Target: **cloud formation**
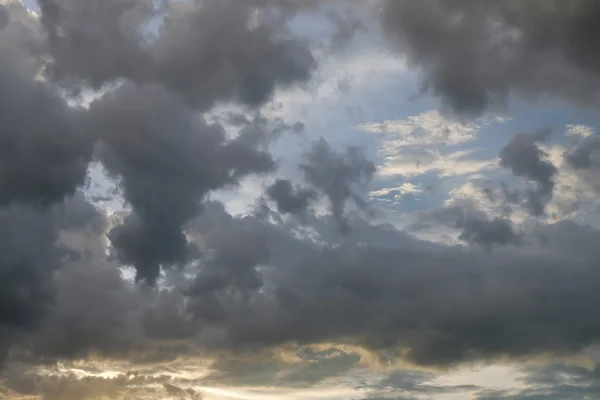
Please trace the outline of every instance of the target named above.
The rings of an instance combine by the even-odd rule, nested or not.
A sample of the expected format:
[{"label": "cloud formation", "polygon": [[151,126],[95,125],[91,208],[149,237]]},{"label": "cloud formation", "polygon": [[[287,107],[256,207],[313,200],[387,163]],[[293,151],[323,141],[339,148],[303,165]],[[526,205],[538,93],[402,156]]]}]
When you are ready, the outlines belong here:
[{"label": "cloud formation", "polygon": [[408,57],[409,63],[424,72],[423,90],[440,97],[445,106],[462,115],[482,115],[486,110],[504,108],[509,96],[514,94],[528,98],[553,96],[596,108],[598,104],[598,94],[600,65],[595,50],[596,42],[587,38],[594,37],[600,8],[594,0],[577,0],[572,2],[537,0],[532,2],[510,1],[491,1],[483,3],[471,0],[459,1],[427,0],[422,2],[389,0],[384,2],[381,19],[392,45]]},{"label": "cloud formation", "polygon": [[[493,109],[504,107],[514,94],[527,98],[559,97],[574,104],[597,107],[598,71],[593,41],[599,7],[590,1],[452,1],[331,2],[279,0],[205,0],[162,2],[147,0],[39,0],[36,13],[11,0],[0,6],[0,395],[51,399],[112,398],[197,399],[229,394],[227,385],[263,386],[236,392],[239,398],[257,392],[273,398],[299,390],[309,399],[314,387],[336,399],[356,395],[386,398],[401,385],[407,397],[465,393],[479,398],[594,395],[593,374],[574,371],[590,387],[588,392],[559,384],[547,391],[543,383],[561,375],[557,368],[520,371],[531,379],[526,386],[492,392],[478,385],[435,384],[433,371],[481,363],[512,362],[581,355],[598,344],[599,225],[592,216],[599,188],[600,146],[592,120],[570,125],[557,117],[566,135],[552,138],[548,131],[491,137],[482,131],[510,119],[490,116]],[[338,65],[360,48],[384,39],[373,25],[380,23],[392,44],[424,78],[424,93],[430,92],[460,118],[450,117],[444,110],[388,112],[374,100],[373,124],[363,121],[337,125],[336,107],[321,107],[319,117],[309,117],[309,105],[278,107],[280,97],[319,96],[321,65]],[[221,195],[244,185],[255,185],[247,208],[234,212]],[[395,209],[380,210],[369,198],[396,194]],[[423,231],[447,232],[449,240],[425,240]],[[430,372],[391,371],[400,366],[425,369]],[[375,135],[351,135],[355,125]],[[108,185],[118,188],[116,193],[96,193]],[[532,132],[517,126],[509,132]],[[528,213],[510,209],[521,205]]]},{"label": "cloud formation", "polygon": [[547,139],[551,132],[546,130],[535,133],[520,133],[513,136],[509,142],[501,151],[499,155],[501,167],[510,169],[515,176],[524,178],[536,185],[535,188],[527,190],[524,195],[524,202],[526,207],[532,215],[539,216],[543,214],[545,206],[551,199],[553,194],[555,183],[555,177],[558,171],[552,162],[548,160],[548,154],[539,147],[538,143]]}]

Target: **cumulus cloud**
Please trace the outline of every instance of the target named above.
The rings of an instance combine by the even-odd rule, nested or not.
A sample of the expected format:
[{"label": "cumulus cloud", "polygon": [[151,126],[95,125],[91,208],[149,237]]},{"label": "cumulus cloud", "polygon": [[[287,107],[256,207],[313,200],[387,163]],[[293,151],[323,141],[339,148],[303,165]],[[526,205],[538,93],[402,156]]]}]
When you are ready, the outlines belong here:
[{"label": "cumulus cloud", "polygon": [[524,178],[531,182],[535,183],[536,188],[528,190],[524,195],[524,199],[525,205],[532,215],[539,216],[544,213],[545,206],[551,199],[553,194],[555,183],[555,177],[558,171],[556,167],[548,158],[548,154],[539,147],[538,143],[547,139],[551,132],[545,130],[535,133],[520,133],[513,136],[509,142],[500,152],[499,157],[501,166],[510,169],[515,176]]},{"label": "cumulus cloud", "polygon": [[493,1],[489,2],[428,0],[423,2],[398,2],[391,0],[384,2],[381,15],[383,26],[394,46],[407,56],[409,63],[424,70],[423,90],[440,97],[448,108],[463,115],[481,115],[485,110],[503,108],[508,96],[514,93],[526,97],[556,96],[594,107],[598,107],[599,63],[594,51],[595,43],[586,39],[595,32],[599,7],[593,0],[581,0],[567,3],[557,0],[526,3],[518,1]]},{"label": "cumulus cloud", "polygon": [[348,226],[344,218],[344,212],[347,200],[352,200],[359,208],[366,208],[366,203],[359,190],[367,185],[372,179],[376,171],[374,163],[366,158],[359,148],[349,147],[343,152],[337,153],[323,138],[314,143],[308,153],[306,162],[300,165],[302,171],[307,182],[317,190],[321,192],[328,198],[332,214],[339,224],[341,230],[347,230]]},{"label": "cumulus cloud", "polygon": [[114,228],[109,235],[123,263],[135,265],[139,278],[153,284],[158,276],[160,266],[181,265],[193,257],[193,249],[189,248],[181,227],[200,210],[200,203],[208,192],[230,185],[235,185],[239,179],[253,173],[263,173],[271,171],[275,166],[270,154],[256,149],[254,143],[246,143],[246,136],[242,135],[237,139],[227,140],[224,128],[217,124],[209,124],[201,120],[188,107],[158,85],[141,87],[126,85],[92,103],[90,107],[90,129],[96,132],[99,139],[98,157],[109,173],[120,178],[124,197],[132,205],[133,213],[119,226]]},{"label": "cumulus cloud", "polygon": [[[360,126],[363,131],[380,134],[380,168],[367,157],[372,148],[334,147],[335,140],[307,138],[295,176],[282,177],[270,145],[284,135],[309,131],[309,125],[280,118],[266,104],[282,90],[311,83],[322,58],[345,47],[360,25],[354,19],[327,15],[336,27],[324,51],[306,36],[297,20],[324,11],[320,2],[279,0],[162,2],[146,0],[39,0],[39,16],[15,1],[0,5],[0,266],[0,395],[65,399],[101,397],[197,399],[227,384],[264,384],[271,396],[311,385],[322,385],[337,397],[352,397],[356,387],[328,388],[329,380],[371,365],[448,368],[459,364],[577,354],[599,342],[600,322],[594,317],[599,299],[598,228],[543,215],[561,208],[560,201],[591,200],[598,190],[599,144],[593,126],[567,125],[568,144],[548,145],[548,132],[515,134],[501,150],[497,161],[460,146],[476,140],[481,129],[505,120],[483,116],[514,93],[526,96],[554,95],[595,107],[598,81],[593,39],[593,20],[599,8],[589,1],[560,2],[462,1],[381,2],[384,31],[425,77],[425,86],[462,118],[452,119],[441,111],[430,111],[405,119]],[[416,178],[432,172],[440,176],[472,179],[454,189],[407,231],[375,220],[368,198],[417,195],[429,189]],[[104,170],[126,205],[112,216],[89,202],[90,162]],[[440,394],[429,373],[407,376],[397,373],[369,386],[369,395],[388,397],[390,385],[404,385],[411,396]],[[247,178],[260,178],[259,208],[235,215],[213,193],[236,188]],[[498,170],[498,164],[529,187],[485,191],[474,183],[476,174]],[[446,387],[446,393],[534,397],[540,390],[485,393],[475,386]],[[420,229],[451,230],[457,240],[449,244],[415,238]],[[89,367],[103,362],[121,365],[110,377]],[[526,207],[535,223],[502,207],[513,203]],[[94,93],[83,107],[69,101],[78,91]],[[186,377],[184,363],[207,367]],[[568,387],[558,387],[552,395],[569,394]],[[392,182],[397,175],[411,180]]]},{"label": "cumulus cloud", "polygon": [[309,206],[311,202],[316,196],[316,192],[310,189],[294,188],[293,184],[288,180],[279,179],[269,187],[266,193],[268,197],[276,203],[278,210],[282,213],[287,213],[296,214],[305,211]]},{"label": "cumulus cloud", "polygon": [[[256,107],[269,99],[276,87],[306,81],[310,76],[316,62],[307,42],[293,37],[283,21],[294,14],[289,11],[293,3],[249,1],[242,4],[235,1],[176,2],[171,4],[146,0],[123,1],[109,0],[99,6],[72,0],[41,0],[42,23],[48,33],[51,55],[54,61],[48,70],[53,76],[67,83],[86,83],[97,89],[110,82],[122,78],[141,83],[160,82],[174,92],[180,94],[190,105],[205,110],[219,101],[235,100]],[[151,39],[145,33],[148,29],[156,31]],[[157,26],[152,21],[158,18],[163,21]],[[269,15],[271,10],[275,10],[277,16]]]}]

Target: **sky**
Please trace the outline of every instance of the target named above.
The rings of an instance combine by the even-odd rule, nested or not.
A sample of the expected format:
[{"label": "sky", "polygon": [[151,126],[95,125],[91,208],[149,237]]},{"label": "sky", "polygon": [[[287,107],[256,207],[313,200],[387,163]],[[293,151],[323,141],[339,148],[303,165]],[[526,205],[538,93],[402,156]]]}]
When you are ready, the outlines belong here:
[{"label": "sky", "polygon": [[105,0],[0,0],[0,399],[39,400],[393,400],[600,400],[600,249],[600,55],[600,3],[591,0]]}]

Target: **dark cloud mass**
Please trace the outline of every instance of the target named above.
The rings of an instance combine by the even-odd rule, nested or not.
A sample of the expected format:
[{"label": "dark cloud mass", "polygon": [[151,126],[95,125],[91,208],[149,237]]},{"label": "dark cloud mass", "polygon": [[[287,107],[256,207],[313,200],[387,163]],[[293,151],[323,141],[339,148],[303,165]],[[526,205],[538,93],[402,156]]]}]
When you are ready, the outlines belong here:
[{"label": "dark cloud mass", "polygon": [[374,163],[367,159],[358,147],[347,147],[344,152],[339,153],[332,148],[326,140],[320,139],[314,143],[306,156],[306,161],[300,167],[304,175],[305,180],[313,187],[324,194],[329,201],[331,212],[338,222],[340,228],[344,231],[348,229],[344,214],[347,200],[351,200],[359,207],[363,208],[367,205],[358,189],[366,186],[374,176],[376,169]]},{"label": "dark cloud mass", "polygon": [[437,227],[441,225],[451,228],[457,229],[459,233],[458,239],[470,244],[476,244],[487,250],[491,250],[493,246],[518,245],[522,243],[522,237],[515,229],[511,221],[502,217],[489,218],[486,213],[478,209],[471,203],[457,206],[445,207],[428,212],[423,213],[417,222],[410,227],[411,231],[416,232]]},{"label": "dark cloud mass", "polygon": [[91,156],[92,141],[89,135],[80,129],[80,110],[70,108],[56,90],[50,85],[33,79],[35,74],[35,61],[34,52],[38,43],[35,30],[25,24],[34,22],[25,14],[24,8],[17,5],[2,8],[2,13],[15,12],[15,18],[6,17],[6,28],[0,31],[0,51],[3,61],[0,67],[0,203],[24,202],[39,205],[47,205],[61,200],[67,195],[73,194],[77,188],[83,184],[86,176],[87,164]]},{"label": "dark cloud mass", "polygon": [[[101,3],[75,0],[40,0],[43,23],[49,35],[50,51],[54,61],[50,66],[50,73],[67,84],[85,82],[98,89],[108,82],[123,78],[140,83],[159,82],[180,95],[191,105],[206,110],[219,101],[239,101],[250,106],[257,106],[269,99],[277,86],[284,86],[307,81],[316,63],[307,42],[293,37],[286,26],[287,9],[292,7],[293,2],[278,2],[217,0],[166,3],[147,0],[108,0]],[[280,16],[271,15],[272,10]]]},{"label": "dark cloud mass", "polygon": [[282,213],[287,213],[296,214],[305,211],[309,206],[312,200],[316,197],[316,193],[313,190],[300,188],[295,188],[289,180],[279,179],[269,187],[266,193],[268,197],[276,203],[278,210]]},{"label": "dark cloud mass", "polygon": [[394,45],[407,56],[410,63],[424,71],[424,89],[440,97],[445,105],[460,114],[477,115],[489,109],[503,107],[509,95],[513,93],[527,97],[556,96],[595,107],[599,106],[600,62],[596,50],[598,43],[598,20],[600,16],[600,5],[595,0],[578,0],[565,2],[561,0],[495,0],[482,2],[475,0],[443,0],[405,1],[385,0],[381,14],[384,28]]},{"label": "dark cloud mass", "polygon": [[501,151],[499,155],[501,167],[510,169],[515,176],[524,178],[531,182],[535,183],[537,187],[529,190],[525,194],[525,206],[532,215],[539,216],[544,213],[545,205],[551,200],[553,193],[555,184],[554,179],[558,171],[556,167],[547,159],[548,155],[539,147],[538,143],[545,140],[549,135],[551,131],[541,131],[536,133],[520,133],[513,136],[509,142]]},{"label": "dark cloud mass", "polygon": [[258,150],[245,143],[243,134],[239,139],[227,140],[224,128],[217,124],[208,125],[175,97],[161,87],[125,85],[92,104],[90,108],[90,123],[99,138],[98,157],[109,172],[120,179],[124,197],[132,206],[134,212],[108,234],[122,262],[135,265],[138,272],[138,278],[153,283],[157,278],[160,266],[181,265],[190,260],[192,254],[182,229],[184,224],[200,210],[200,204],[206,194],[227,185],[234,185],[247,174],[270,172],[275,166],[269,154]]},{"label": "dark cloud mass", "polygon": [[[354,1],[234,0],[161,1],[147,0],[39,0],[39,16],[17,1],[0,4],[0,397],[37,396],[44,399],[141,398],[202,399],[202,385],[261,384],[266,388],[322,384],[372,359],[388,367],[400,360],[429,368],[543,356],[571,356],[600,343],[599,229],[569,220],[545,220],[546,209],[570,177],[600,191],[600,143],[597,136],[580,137],[565,145],[564,163],[555,166],[544,149],[550,131],[515,134],[499,153],[500,166],[528,184],[526,189],[503,186],[502,197],[489,188],[486,205],[458,186],[446,202],[442,199],[403,232],[368,202],[369,184],[378,178],[376,164],[366,157],[371,148],[332,146],[310,123],[287,121],[269,103],[280,91],[312,83],[317,67],[332,51],[352,51],[350,39],[370,26],[361,19],[334,13],[338,6],[354,8]],[[384,1],[380,16],[387,37],[425,77],[424,87],[465,118],[503,105],[512,94],[533,97],[554,96],[597,107],[600,61],[597,50],[600,2],[577,0],[456,0]],[[479,391],[478,398],[582,398],[597,395],[597,372],[576,371],[590,392],[559,384],[554,391]],[[462,148],[444,157],[428,146],[426,150],[436,156],[435,168],[457,167],[439,187],[477,182],[492,167],[477,167],[477,174],[459,175],[471,165]],[[307,131],[300,161],[292,159],[295,176],[284,177],[274,147],[279,138]],[[240,212],[219,201],[224,191],[249,184],[259,209]],[[425,372],[413,376],[391,375],[380,387],[397,383],[428,396],[439,394]],[[143,373],[121,371],[109,379],[76,368],[84,361],[121,363],[142,368]],[[334,26],[325,42],[309,40],[300,18],[320,13]],[[530,214],[522,225],[493,203],[497,200],[526,207]],[[453,244],[416,238],[427,229],[455,233]],[[559,368],[527,371],[532,384],[559,378]],[[209,374],[192,382],[171,377],[188,374],[181,364],[205,367]],[[470,138],[482,126],[472,125],[446,128]],[[111,208],[122,200],[125,209],[101,209],[87,200],[104,198]],[[88,182],[119,188],[113,200]],[[429,114],[422,124],[441,130],[443,124]],[[467,390],[457,385],[446,392]]]},{"label": "dark cloud mass", "polygon": [[79,110],[71,109],[57,93],[41,82],[32,82],[5,63],[0,68],[0,202],[6,204],[14,201],[44,204],[62,200],[64,196],[75,192],[76,188],[84,183],[88,162],[91,156],[92,141],[88,134],[80,129],[80,117]]}]

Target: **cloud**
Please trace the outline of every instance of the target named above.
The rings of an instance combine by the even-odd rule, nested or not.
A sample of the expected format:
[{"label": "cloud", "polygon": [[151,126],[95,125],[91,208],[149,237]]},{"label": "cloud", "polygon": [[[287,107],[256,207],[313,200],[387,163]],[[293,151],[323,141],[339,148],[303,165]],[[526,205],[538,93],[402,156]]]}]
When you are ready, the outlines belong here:
[{"label": "cloud", "polygon": [[409,182],[404,182],[401,186],[394,188],[393,187],[380,189],[375,191],[371,191],[368,195],[372,198],[384,198],[389,196],[393,194],[394,199],[398,200],[403,197],[409,195],[415,196],[424,192],[426,189],[421,188],[421,186],[413,184]]},{"label": "cloud", "polygon": [[524,388],[499,390],[484,390],[473,398],[480,400],[490,400],[500,398],[513,400],[554,399],[592,399],[596,397],[600,394],[600,387],[597,382],[598,376],[598,367],[590,369],[566,365],[558,365],[555,364],[546,366],[534,366],[523,368],[524,377],[522,378]]},{"label": "cloud", "polygon": [[6,7],[4,5],[0,4],[0,30],[4,29],[10,22],[10,14]]},{"label": "cloud", "polygon": [[306,210],[312,201],[316,197],[316,193],[313,190],[300,188],[295,188],[289,180],[278,179],[276,182],[269,187],[266,192],[267,196],[276,203],[279,212],[284,213],[298,214]]},{"label": "cloud", "polygon": [[376,169],[374,163],[365,158],[364,154],[357,147],[348,147],[345,152],[337,153],[323,138],[314,143],[306,156],[307,160],[300,166],[306,181],[314,188],[320,191],[328,198],[333,215],[342,230],[347,230],[347,224],[344,218],[344,212],[346,201],[351,200],[359,207],[364,208],[366,204],[358,189],[367,185],[374,176]]},{"label": "cloud", "polygon": [[532,215],[539,216],[544,213],[545,205],[552,199],[555,183],[555,177],[558,171],[554,164],[548,160],[548,154],[541,149],[537,143],[546,140],[551,131],[541,131],[534,134],[520,133],[513,136],[509,142],[500,152],[499,157],[501,166],[510,169],[515,176],[524,178],[536,184],[536,188],[525,193],[525,204]]},{"label": "cloud", "polygon": [[[87,164],[91,157],[92,139],[88,133],[80,129],[80,110],[70,108],[56,90],[51,86],[41,81],[34,80],[35,72],[31,55],[23,54],[37,41],[34,32],[24,25],[19,18],[15,18],[0,32],[0,48],[7,57],[7,61],[0,66],[0,140],[2,144],[0,151],[0,203],[24,202],[37,205],[46,205],[61,201],[65,196],[74,194],[77,188],[83,185],[86,176]],[[3,11],[24,12],[15,5],[3,6]]]},{"label": "cloud", "polygon": [[200,203],[209,192],[230,185],[236,185],[239,179],[253,173],[266,173],[274,169],[274,163],[269,154],[256,149],[254,141],[247,143],[248,136],[243,134],[232,140],[227,140],[225,131],[222,125],[205,123],[174,96],[158,86],[141,87],[125,85],[90,104],[90,127],[100,139],[97,155],[109,173],[120,179],[124,197],[132,206],[133,211],[120,226],[113,228],[109,236],[122,262],[136,266],[138,279],[152,283],[156,281],[161,266],[182,265],[193,257],[193,250],[189,247],[182,230],[184,224],[200,211]]},{"label": "cloud", "polygon": [[378,175],[385,177],[402,176],[409,177],[423,175],[429,172],[437,172],[443,177],[461,176],[470,175],[486,170],[495,169],[495,162],[492,160],[478,159],[468,157],[475,151],[471,150],[463,150],[447,153],[443,153],[437,150],[423,149],[395,153],[387,149],[383,143],[381,153],[385,156],[383,165],[378,168]]},{"label": "cloud", "polygon": [[441,98],[444,105],[462,115],[480,115],[487,110],[503,108],[507,99],[512,93],[528,98],[551,96],[562,98],[593,107],[598,107],[599,63],[595,51],[595,42],[585,39],[594,34],[599,10],[597,3],[592,0],[582,0],[566,3],[560,0],[540,0],[533,3],[492,1],[484,4],[474,1],[447,2],[442,0],[427,0],[423,2],[398,2],[390,0],[384,2],[381,20],[393,46],[406,56],[409,64],[420,69],[424,73],[423,90]]},{"label": "cloud", "polygon": [[14,205],[0,209],[1,228],[0,232],[2,252],[0,260],[0,273],[2,280],[0,287],[0,334],[4,343],[0,348],[0,364],[3,360],[6,352],[15,341],[40,328],[47,311],[51,305],[55,294],[54,276],[67,261],[79,257],[79,253],[65,243],[63,235],[67,232],[81,232],[87,227],[94,229],[102,229],[101,217],[94,208],[79,195],[68,199],[64,204],[58,204],[44,210],[35,210],[28,207]]},{"label": "cloud", "polygon": [[592,136],[595,132],[594,128],[590,126],[586,125],[576,124],[570,124],[566,125],[566,135],[569,136],[578,136],[585,137]]},{"label": "cloud", "polygon": [[480,130],[492,122],[503,123],[505,119],[498,117],[493,118],[487,117],[471,122],[462,122],[443,115],[437,111],[433,110],[401,121],[389,121],[361,125],[360,128],[366,132],[382,134],[378,142],[378,153],[383,159],[383,164],[378,169],[378,175],[385,177],[400,175],[408,177],[421,175],[431,172],[436,172],[445,177],[467,175],[471,174],[493,167],[493,161],[472,159],[467,156],[476,151],[472,149],[448,150],[446,146],[456,146],[477,139]]},{"label": "cloud", "polygon": [[[403,147],[411,146],[456,145],[468,142],[477,139],[479,130],[490,123],[490,118],[483,118],[474,122],[463,122],[452,119],[435,110],[431,110],[417,116],[412,116],[405,120],[395,121],[386,121],[379,123],[372,123],[360,125],[359,128],[370,133],[386,134],[390,136],[394,135],[397,138],[390,137],[386,138],[386,149],[392,150],[393,149],[399,150]],[[495,122],[502,122],[503,119],[496,117]]]},{"label": "cloud", "polygon": [[[533,97],[553,95],[595,106],[597,78],[593,43],[577,42],[597,8],[582,0],[568,6],[553,0],[532,10],[518,2],[422,1],[419,5],[382,1],[384,27],[412,67],[420,68],[427,85],[461,119],[450,119],[442,108],[401,120],[375,109],[383,124],[366,124],[360,128],[379,135],[380,168],[367,157],[370,148],[335,146],[333,140],[304,141],[304,157],[293,176],[284,177],[269,149],[279,137],[312,129],[309,119],[287,123],[287,110],[273,110],[268,101],[297,95],[296,86],[320,84],[317,68],[343,52],[358,26],[352,16],[331,17],[337,6],[353,8],[353,2],[327,4],[281,0],[158,2],[147,0],[108,0],[98,4],[73,0],[39,0],[40,14],[35,16],[21,4],[1,2],[0,17],[0,161],[0,394],[10,398],[36,396],[48,399],[110,398],[197,398],[214,396],[279,398],[390,397],[403,387],[405,397],[431,397],[443,394],[484,396],[586,395],[565,386],[543,387],[557,373],[533,372],[528,386],[493,393],[464,382],[435,382],[434,368],[576,355],[599,343],[600,323],[593,317],[600,299],[597,288],[600,231],[595,226],[575,223],[574,216],[592,217],[598,186],[598,145],[592,127],[567,125],[568,144],[549,144],[545,132],[515,134],[500,151],[498,160],[481,156],[478,149],[466,148],[487,125],[504,122],[488,113],[513,93]],[[450,197],[417,215],[419,225],[402,231],[388,222],[378,223],[368,197],[419,195],[429,187],[415,177],[431,173],[450,179]],[[214,199],[238,187],[253,178],[256,206],[235,215]],[[117,187],[113,204],[125,203],[114,215],[89,203],[99,169],[105,171],[106,187]],[[485,172],[499,173],[498,165],[527,183],[527,189],[499,186],[479,187]],[[321,12],[334,27],[329,38],[308,39],[305,24]],[[428,241],[415,237],[428,228],[457,237],[454,242]],[[403,72],[404,61],[381,55],[385,74]],[[344,77],[336,76],[323,91],[350,93]],[[361,75],[372,68],[367,56],[359,56],[349,66]],[[78,90],[94,98],[83,107],[75,105]],[[509,209],[512,204],[524,205],[534,216],[525,216]],[[380,38],[362,31],[358,47]],[[372,182],[401,175],[410,180]],[[409,366],[430,372],[389,370]],[[289,159],[288,147],[279,156]]]},{"label": "cloud", "polygon": [[[241,5],[234,1],[178,2],[170,4],[145,0],[136,0],[125,3],[114,0],[103,2],[100,8],[72,0],[41,0],[40,5],[43,25],[48,33],[52,62],[49,72],[64,83],[82,82],[98,89],[107,83],[121,79],[150,84],[159,82],[185,99],[188,104],[203,110],[210,109],[217,101],[236,101],[256,107],[269,99],[277,87],[306,81],[310,77],[316,62],[306,41],[293,37],[284,21],[293,16],[291,3],[250,1]],[[154,38],[144,33],[151,24]],[[269,11],[278,12],[279,17],[271,18]]]},{"label": "cloud", "polygon": [[[490,217],[483,209],[483,204],[477,202],[477,197],[471,195],[461,199],[457,197],[452,198],[445,206],[431,211],[421,212],[417,217],[417,221],[409,227],[410,231],[416,233],[427,230],[434,230],[444,226],[458,231],[457,239],[465,243],[478,245],[489,251],[495,246],[518,245],[522,244],[523,236],[516,231],[511,220],[503,216]],[[463,192],[470,186],[463,186]]]}]

